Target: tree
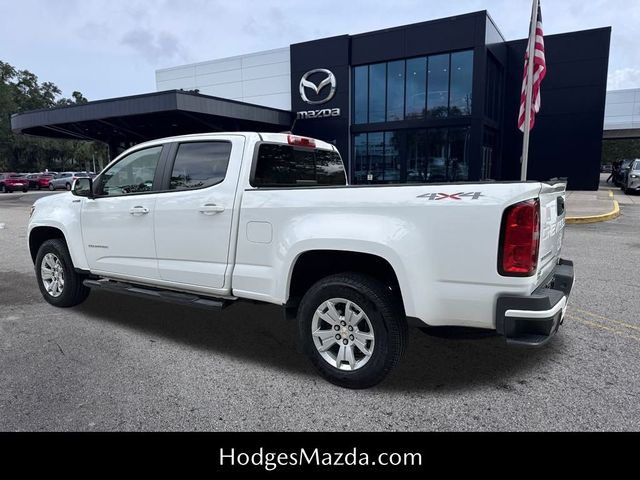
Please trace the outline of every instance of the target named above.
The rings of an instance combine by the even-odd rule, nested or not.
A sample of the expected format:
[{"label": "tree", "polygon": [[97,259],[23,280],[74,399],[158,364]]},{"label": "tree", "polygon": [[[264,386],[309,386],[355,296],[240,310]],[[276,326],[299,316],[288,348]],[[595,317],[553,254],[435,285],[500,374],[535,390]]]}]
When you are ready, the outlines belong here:
[{"label": "tree", "polygon": [[38,76],[27,70],[19,70],[7,63],[0,61],[0,171],[41,171],[47,168],[51,170],[63,170],[67,169],[88,170],[92,168],[92,160],[108,159],[107,147],[97,142],[90,142],[36,138],[13,134],[11,130],[11,115],[25,111],[83,104],[89,102],[80,91],[74,91],[71,98],[61,98],[62,91],[52,82],[39,82]]},{"label": "tree", "polygon": [[603,143],[602,164],[609,164],[613,162],[625,159],[631,159],[640,158],[640,139],[605,139]]}]

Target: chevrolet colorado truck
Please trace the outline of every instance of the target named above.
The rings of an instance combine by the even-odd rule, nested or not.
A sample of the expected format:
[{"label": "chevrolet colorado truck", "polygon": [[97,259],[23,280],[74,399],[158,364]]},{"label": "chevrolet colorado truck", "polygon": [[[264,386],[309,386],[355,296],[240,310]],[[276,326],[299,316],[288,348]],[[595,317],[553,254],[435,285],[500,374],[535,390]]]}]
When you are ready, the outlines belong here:
[{"label": "chevrolet colorado truck", "polygon": [[513,345],[538,346],[548,342],[562,322],[574,280],[573,263],[560,258],[565,218],[565,184],[561,182],[482,182],[449,184],[349,185],[341,157],[334,146],[311,138],[271,133],[213,133],[162,139],[134,146],[110,163],[97,178],[77,178],[71,192],[39,199],[33,206],[28,231],[28,245],[43,298],[56,307],[72,307],[84,301],[93,288],[218,310],[240,299],[282,305],[285,315],[298,323],[300,346],[320,374],[332,383],[349,388],[367,388],[380,382],[398,363],[406,346],[409,326],[429,327],[450,326],[490,329]]}]

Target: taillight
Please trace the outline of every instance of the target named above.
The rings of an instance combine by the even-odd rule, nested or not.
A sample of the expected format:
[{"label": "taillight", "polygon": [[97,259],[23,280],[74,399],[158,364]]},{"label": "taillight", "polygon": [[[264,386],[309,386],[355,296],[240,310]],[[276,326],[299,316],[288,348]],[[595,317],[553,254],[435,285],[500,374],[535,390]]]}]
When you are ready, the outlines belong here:
[{"label": "taillight", "polygon": [[315,148],[316,144],[314,139],[310,138],[293,135],[288,135],[288,143],[291,145],[304,147]]},{"label": "taillight", "polygon": [[540,230],[539,219],[539,199],[532,199],[510,206],[503,215],[499,261],[498,269],[501,275],[510,276],[531,276],[536,272],[539,247]]}]

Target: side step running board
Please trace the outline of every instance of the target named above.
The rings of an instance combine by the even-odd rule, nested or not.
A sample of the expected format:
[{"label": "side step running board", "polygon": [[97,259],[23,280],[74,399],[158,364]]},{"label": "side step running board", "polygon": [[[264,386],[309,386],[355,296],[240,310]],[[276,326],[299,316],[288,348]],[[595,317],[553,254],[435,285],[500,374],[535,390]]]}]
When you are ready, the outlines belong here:
[{"label": "side step running board", "polygon": [[229,305],[230,301],[217,299],[209,297],[202,297],[194,294],[190,294],[166,290],[155,289],[151,287],[147,287],[109,280],[95,280],[87,279],[82,282],[86,286],[93,289],[100,289],[149,299],[153,299],[171,303],[191,306],[209,310],[221,310]]}]

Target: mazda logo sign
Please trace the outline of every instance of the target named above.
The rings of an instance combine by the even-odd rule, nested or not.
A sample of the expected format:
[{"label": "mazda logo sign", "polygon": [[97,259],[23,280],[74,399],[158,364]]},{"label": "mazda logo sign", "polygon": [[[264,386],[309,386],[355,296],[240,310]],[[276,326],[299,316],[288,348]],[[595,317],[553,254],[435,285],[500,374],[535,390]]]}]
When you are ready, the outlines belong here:
[{"label": "mazda logo sign", "polygon": [[[300,95],[303,101],[312,105],[324,104],[331,100],[335,96],[337,82],[334,74],[330,70],[324,69],[316,69],[309,71],[302,76],[299,87]],[[327,94],[323,99],[317,100],[310,100],[307,96],[307,89],[314,91],[320,97],[320,93],[328,86],[331,86]],[[315,74],[323,74],[324,79],[317,84],[308,78]]]}]

